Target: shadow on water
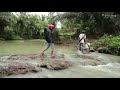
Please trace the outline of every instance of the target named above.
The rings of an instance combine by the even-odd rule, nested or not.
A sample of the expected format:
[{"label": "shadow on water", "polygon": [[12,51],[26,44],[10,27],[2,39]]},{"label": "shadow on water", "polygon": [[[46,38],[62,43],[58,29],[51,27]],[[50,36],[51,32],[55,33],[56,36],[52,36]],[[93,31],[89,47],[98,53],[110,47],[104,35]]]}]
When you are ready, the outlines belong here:
[{"label": "shadow on water", "polygon": [[[109,63],[105,65],[102,65],[94,66],[88,65],[84,66],[79,63],[84,60],[86,59],[84,58],[80,58],[77,54],[77,49],[73,47],[69,46],[65,46],[55,45],[55,52],[57,53],[61,53],[65,55],[65,59],[74,63],[74,66],[67,69],[57,71],[45,69],[43,67],[42,72],[35,73],[31,73],[16,75],[8,76],[4,78],[119,78],[120,76],[120,60],[120,56],[116,56],[105,54],[99,54],[97,53],[89,54],[90,56],[101,59],[101,60],[106,61]],[[22,41],[7,41],[1,42],[0,40],[0,55],[7,55],[24,54],[37,53],[39,54],[46,46],[46,42],[43,40],[24,40],[26,41],[20,40]],[[45,53],[46,54],[50,54],[50,49]],[[35,62],[30,62],[33,63]],[[96,57],[97,56],[99,57]]]}]

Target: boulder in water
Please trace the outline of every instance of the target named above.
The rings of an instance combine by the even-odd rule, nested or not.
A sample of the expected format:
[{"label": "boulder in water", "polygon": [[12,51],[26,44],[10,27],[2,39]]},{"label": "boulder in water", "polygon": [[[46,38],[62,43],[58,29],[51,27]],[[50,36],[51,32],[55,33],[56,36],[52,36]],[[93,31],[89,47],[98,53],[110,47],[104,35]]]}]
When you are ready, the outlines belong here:
[{"label": "boulder in water", "polygon": [[28,64],[18,63],[13,63],[15,64],[12,63],[10,64],[5,67],[6,66],[2,67],[1,65],[0,70],[0,76],[3,77],[1,76],[6,76],[16,74],[24,74],[28,72],[36,72],[41,71],[41,68],[38,69],[38,68],[32,65]]},{"label": "boulder in water", "polygon": [[50,61],[47,60],[45,61],[40,65],[38,66],[43,67],[50,69],[57,70],[66,69],[70,67],[71,65],[72,67],[72,63],[67,61],[57,60],[48,60]]},{"label": "boulder in water", "polygon": [[99,52],[99,53],[103,53],[106,52],[106,47],[100,47],[95,50]]},{"label": "boulder in water", "polygon": [[11,73],[18,74],[23,74],[29,72],[38,72],[38,68],[37,70],[36,67],[29,64],[20,64],[16,65],[8,65],[8,69]]},{"label": "boulder in water", "polygon": [[94,52],[96,51],[92,48],[94,47],[90,47],[90,52]]}]

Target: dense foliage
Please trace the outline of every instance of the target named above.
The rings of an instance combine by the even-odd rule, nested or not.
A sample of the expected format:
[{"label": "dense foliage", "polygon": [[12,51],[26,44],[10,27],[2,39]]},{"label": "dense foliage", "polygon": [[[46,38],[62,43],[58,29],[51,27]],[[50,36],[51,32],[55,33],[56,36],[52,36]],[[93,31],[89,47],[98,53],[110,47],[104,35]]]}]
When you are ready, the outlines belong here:
[{"label": "dense foliage", "polygon": [[[47,15],[49,16],[41,16],[31,15],[27,12],[16,12],[16,15],[11,12],[0,12],[0,38],[7,39],[5,40],[12,39],[36,39],[44,37],[42,36],[43,28],[47,26],[49,26],[47,25],[54,22],[61,21],[62,23],[62,27],[60,31],[57,33],[66,33],[73,32],[75,33],[74,36],[77,38],[80,32],[84,30],[86,33],[88,37],[97,38],[99,38],[105,34],[112,35],[118,35],[120,32],[120,14],[117,12],[67,12],[63,13],[59,12],[56,13],[58,14],[54,15],[55,12],[51,12]],[[71,35],[73,36],[73,34]]]},{"label": "dense foliage", "polygon": [[120,33],[120,14],[115,12],[67,12],[62,15],[62,19],[64,19],[63,22],[63,26],[64,30],[69,31],[73,31],[77,33],[74,35],[78,36],[81,30],[82,31],[84,30],[89,37],[98,38],[104,35],[105,34],[110,34],[108,35],[112,34],[117,35]]},{"label": "dense foliage", "polygon": [[97,39],[94,43],[93,41],[93,45],[94,49],[99,51],[103,53],[107,53],[116,55],[120,55],[120,36],[114,36],[108,35],[110,36],[107,35],[102,36],[98,41]]},{"label": "dense foliage", "polygon": [[15,15],[13,13],[9,12],[1,12],[0,15],[0,38],[2,38],[6,40],[19,39],[33,39],[42,38],[42,35],[41,37],[44,28],[47,26],[48,26],[48,22],[46,21],[45,20],[43,16],[41,17],[30,15],[28,13],[24,12],[20,12]]}]

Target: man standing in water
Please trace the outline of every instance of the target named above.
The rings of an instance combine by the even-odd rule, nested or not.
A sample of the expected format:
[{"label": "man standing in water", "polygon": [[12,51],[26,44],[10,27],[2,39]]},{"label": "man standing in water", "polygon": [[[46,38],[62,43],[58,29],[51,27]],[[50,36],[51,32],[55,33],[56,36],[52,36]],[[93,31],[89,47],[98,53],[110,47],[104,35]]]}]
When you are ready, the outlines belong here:
[{"label": "man standing in water", "polygon": [[54,23],[50,25],[49,26],[49,27],[44,29],[45,38],[48,44],[46,48],[42,53],[43,56],[44,54],[44,53],[50,46],[51,48],[51,57],[54,57],[54,52],[53,54],[54,50],[54,34],[55,24]]},{"label": "man standing in water", "polygon": [[79,35],[78,40],[79,40],[78,43],[80,43],[79,45],[79,49],[83,54],[84,52],[84,47],[85,49],[84,45],[86,42],[86,33],[85,35],[83,30],[82,33]]}]

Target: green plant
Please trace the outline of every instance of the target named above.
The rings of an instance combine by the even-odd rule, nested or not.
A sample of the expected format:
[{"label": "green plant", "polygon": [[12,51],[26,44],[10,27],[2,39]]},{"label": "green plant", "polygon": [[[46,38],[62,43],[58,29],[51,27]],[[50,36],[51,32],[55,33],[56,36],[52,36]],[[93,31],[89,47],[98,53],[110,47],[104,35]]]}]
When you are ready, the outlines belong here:
[{"label": "green plant", "polygon": [[110,35],[111,36],[109,36],[105,34],[105,35],[100,38],[100,39],[95,41],[94,43],[93,41],[93,48],[96,50],[101,47],[104,47],[102,48],[104,51],[104,53],[110,53],[116,55],[120,55],[120,36],[114,36],[114,37]]}]

